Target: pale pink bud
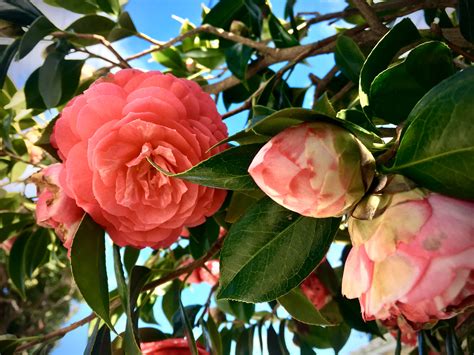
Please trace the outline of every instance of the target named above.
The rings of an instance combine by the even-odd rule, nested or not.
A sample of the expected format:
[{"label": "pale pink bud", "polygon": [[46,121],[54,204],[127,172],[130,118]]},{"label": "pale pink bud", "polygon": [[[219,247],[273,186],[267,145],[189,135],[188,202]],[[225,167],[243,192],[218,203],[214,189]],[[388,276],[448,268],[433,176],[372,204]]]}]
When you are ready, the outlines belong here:
[{"label": "pale pink bud", "polygon": [[360,211],[371,211],[369,219],[357,219],[352,216],[349,220],[349,230],[353,246],[346,262],[341,292],[349,298],[359,298],[364,319],[386,319],[401,315],[413,323],[421,323],[450,318],[474,299],[474,203],[456,199],[433,193],[418,188],[407,191],[374,195],[362,200],[352,215],[361,217]]},{"label": "pale pink bud", "polygon": [[310,276],[306,278],[300,286],[302,291],[311,302],[312,302],[316,309],[320,310],[331,301],[332,298],[330,293],[324,284],[320,280],[313,272]]},{"label": "pale pink bud", "polygon": [[82,218],[84,211],[77,206],[74,200],[68,197],[60,186],[60,175],[63,168],[63,164],[53,164],[42,170],[31,178],[37,186],[38,190],[38,199],[36,207],[36,218],[38,225],[49,228],[54,228],[56,233],[61,239],[67,249],[71,248],[73,239]]},{"label": "pale pink bud", "polygon": [[[190,276],[186,278],[186,275],[183,275],[179,278],[183,281],[186,279],[187,282],[191,284],[207,283],[213,286],[218,283],[219,278],[220,274],[219,267],[219,260],[209,260],[205,262],[204,267],[199,267],[193,270]],[[190,258],[181,264],[181,266],[189,265],[192,261]]]},{"label": "pale pink bud", "polygon": [[321,122],[314,122],[288,128],[271,139],[256,155],[249,168],[249,173],[261,189],[277,203],[304,216],[321,218],[335,216],[340,216],[349,211],[364,195],[373,178],[374,172],[374,159],[369,151],[348,131],[338,126]]}]

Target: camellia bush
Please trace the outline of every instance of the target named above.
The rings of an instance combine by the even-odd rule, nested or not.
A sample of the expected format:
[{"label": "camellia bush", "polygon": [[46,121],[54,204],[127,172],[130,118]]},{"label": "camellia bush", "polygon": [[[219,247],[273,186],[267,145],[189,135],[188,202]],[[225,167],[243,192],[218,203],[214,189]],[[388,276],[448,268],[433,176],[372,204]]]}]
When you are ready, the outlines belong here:
[{"label": "camellia bush", "polygon": [[[288,355],[288,334],[302,354],[315,354],[317,348],[341,351],[353,329],[375,338],[395,339],[397,354],[404,349],[421,354],[472,354],[474,350],[474,18],[474,6],[471,0],[347,0],[347,8],[335,13],[295,12],[295,0],[287,0],[283,18],[278,18],[266,0],[221,0],[203,11],[200,25],[183,20],[181,32],[169,41],[160,41],[138,31],[120,0],[49,0],[45,2],[79,14],[67,28],[58,28],[29,0],[1,0],[0,5],[1,33],[9,44],[1,46],[0,69],[1,130],[0,181],[0,354],[48,352],[62,336],[86,324],[90,329],[85,354],[250,354],[256,351]],[[47,43],[39,68],[30,74],[23,89],[17,88],[6,74],[11,63],[27,56],[37,45]],[[290,87],[289,79],[295,69],[332,52],[336,65],[322,77],[311,74],[312,87]],[[181,292],[198,282],[211,285],[206,303],[182,306]],[[116,40],[134,36],[148,42],[148,49],[126,57],[117,48]],[[336,23],[345,25],[336,34],[313,43],[306,38],[312,26]],[[94,313],[61,329],[74,301],[84,300]],[[245,129],[229,136],[225,119],[241,113],[248,115]],[[151,58],[165,68],[162,72],[134,69],[137,58]],[[338,265],[330,263],[325,256],[334,242],[345,245]],[[159,308],[172,326],[172,333],[166,332],[153,315]],[[113,269],[107,271],[105,257],[107,243],[113,243]],[[413,13],[424,16],[423,30],[412,22]],[[313,94],[312,107],[303,107],[304,97]],[[226,111],[217,112],[217,100],[222,100]],[[117,287],[109,290],[108,279],[116,279]],[[116,320],[127,319],[123,328]]]}]

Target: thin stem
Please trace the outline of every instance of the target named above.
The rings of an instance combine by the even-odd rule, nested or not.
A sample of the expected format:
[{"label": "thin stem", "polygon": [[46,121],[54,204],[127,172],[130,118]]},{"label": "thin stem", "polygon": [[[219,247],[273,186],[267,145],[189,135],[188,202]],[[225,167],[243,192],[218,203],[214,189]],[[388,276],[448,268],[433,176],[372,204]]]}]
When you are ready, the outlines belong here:
[{"label": "thin stem", "polygon": [[361,14],[365,19],[371,28],[371,29],[380,34],[385,34],[388,30],[385,25],[381,22],[377,15],[376,11],[368,4],[366,0],[352,0],[353,4],[359,10]]}]

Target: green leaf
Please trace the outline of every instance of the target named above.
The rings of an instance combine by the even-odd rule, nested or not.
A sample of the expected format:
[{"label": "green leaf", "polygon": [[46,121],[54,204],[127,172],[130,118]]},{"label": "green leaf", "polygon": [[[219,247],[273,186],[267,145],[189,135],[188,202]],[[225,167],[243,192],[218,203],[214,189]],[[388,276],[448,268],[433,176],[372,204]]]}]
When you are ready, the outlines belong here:
[{"label": "green leaf", "polygon": [[454,67],[452,61],[451,52],[448,46],[440,42],[433,41],[419,45],[409,53],[405,61],[385,70],[374,79],[370,88],[370,97],[371,109],[376,116],[382,118],[391,123],[398,124],[404,121],[417,102],[434,86],[454,73]]},{"label": "green leaf", "polygon": [[138,259],[141,250],[130,246],[126,246],[128,247],[125,247],[124,255],[123,257],[125,270],[127,271],[127,274],[130,274],[132,267],[134,266]]},{"label": "green leaf", "polygon": [[342,35],[338,37],[336,42],[335,55],[335,60],[337,65],[344,75],[349,79],[355,83],[359,83],[359,78],[360,72],[365,60],[365,57],[356,42],[349,37]]},{"label": "green leaf", "polygon": [[[114,21],[106,17],[98,15],[92,14],[91,15],[87,15],[80,18],[71,24],[66,30],[67,31],[83,34],[95,34],[100,35],[107,38],[110,33],[116,25]],[[87,39],[71,37],[70,39],[71,41],[85,46],[92,45],[98,43],[98,40],[94,39]]]},{"label": "green leaf", "polygon": [[459,0],[458,10],[459,24],[460,30],[464,38],[474,44],[474,5],[471,0]]},{"label": "green leaf", "polygon": [[183,60],[179,51],[174,47],[169,47],[171,48],[166,48],[162,50],[154,52],[151,55],[154,60],[168,68],[178,70],[186,70],[186,66]]},{"label": "green leaf", "polygon": [[0,88],[2,88],[4,84],[10,64],[19,47],[20,43],[18,39],[14,41],[14,42],[7,46],[0,46],[1,49],[0,54]]},{"label": "green leaf", "polygon": [[192,257],[196,260],[203,256],[211,247],[217,239],[219,234],[219,226],[213,218],[208,218],[205,223],[193,228],[189,228],[190,235],[189,242],[189,246],[191,253]]},{"label": "green leaf", "polygon": [[100,9],[96,5],[88,1],[66,0],[44,0],[47,4],[58,7],[66,9],[73,12],[78,13],[85,14],[94,13]]},{"label": "green leaf", "polygon": [[[221,270],[220,287],[218,293],[218,299],[229,299],[255,303],[272,300],[285,294],[302,282],[320,262],[326,253],[338,228],[340,219],[335,218],[319,219],[304,217],[290,211],[275,203],[269,197],[261,200],[251,207],[243,217],[230,228],[221,253]],[[234,252],[239,249],[239,253]]]},{"label": "green leaf", "polygon": [[30,278],[31,278],[34,271],[47,260],[49,253],[48,247],[51,241],[51,238],[47,229],[40,229],[33,233],[28,240],[25,247],[25,251],[27,256],[24,261],[25,274]]},{"label": "green leaf", "polygon": [[83,355],[112,355],[111,348],[111,344],[110,329],[104,324],[100,321],[96,320],[95,322],[94,329],[91,335],[88,340],[86,348]]},{"label": "green leaf", "polygon": [[[82,67],[85,61],[83,60],[65,60],[61,62],[60,69],[61,87],[61,98],[57,105],[61,105],[67,102],[74,96],[79,85]],[[39,85],[39,78],[40,68],[33,72],[27,80],[25,86],[25,94],[27,107],[43,111],[47,108],[43,100]]]},{"label": "green leaf", "polygon": [[18,59],[22,59],[46,36],[57,30],[56,26],[54,26],[45,16],[40,16],[33,22],[26,33],[22,37],[19,46],[18,55]]},{"label": "green leaf", "polygon": [[311,301],[306,297],[299,287],[292,290],[288,293],[278,298],[278,301],[293,318],[299,321],[307,324],[320,325],[332,325],[315,307]]},{"label": "green leaf", "polygon": [[120,12],[120,5],[119,0],[96,0],[97,3],[101,10],[107,13],[114,14],[119,14]]},{"label": "green leaf", "polygon": [[224,62],[225,56],[223,51],[219,48],[214,48],[200,47],[202,48],[190,50],[186,52],[186,56],[195,60],[200,64],[208,68],[213,69],[219,65]]},{"label": "green leaf", "polygon": [[186,339],[187,339],[189,348],[192,355],[199,355],[193,333],[193,328],[192,324],[188,318],[187,312],[186,312],[181,300],[180,296],[179,303],[179,308],[180,314],[184,328],[184,332]]},{"label": "green leaf", "polygon": [[11,281],[23,299],[27,298],[26,297],[25,292],[25,278],[26,274],[25,269],[25,261],[27,257],[26,252],[26,246],[30,235],[27,231],[18,237],[15,241],[10,252],[8,268],[9,276]]},{"label": "green leaf", "polygon": [[355,109],[345,109],[337,112],[337,117],[344,120],[351,122],[361,127],[370,132],[377,134],[378,131],[376,127],[372,122],[363,112]]},{"label": "green leaf", "polygon": [[109,298],[106,267],[105,260],[105,249],[104,230],[91,219],[93,218],[85,214],[75,235],[71,251],[71,265],[73,277],[76,284],[85,301],[98,316],[112,329],[113,329],[109,313]]},{"label": "green leaf", "polygon": [[472,138],[474,134],[472,102],[474,102],[474,67],[470,67],[458,73],[443,81],[427,93],[418,103],[412,111],[408,119],[409,125],[404,132],[393,167],[388,170],[392,172],[399,172],[421,185],[433,191],[464,199],[474,199],[474,178],[472,174],[474,167],[474,147]]},{"label": "green leaf", "polygon": [[58,154],[55,148],[51,145],[50,140],[51,135],[53,131],[56,121],[59,117],[59,115],[58,115],[51,120],[43,131],[41,136],[35,143],[35,145],[40,147],[44,149],[58,161],[60,161],[59,155]]},{"label": "green leaf", "polygon": [[242,81],[245,81],[247,69],[249,64],[249,61],[254,50],[253,48],[246,46],[240,43],[236,43],[225,50],[225,55],[228,69],[232,72],[232,74]]},{"label": "green leaf", "polygon": [[232,314],[234,316],[245,323],[248,323],[255,312],[255,305],[252,303],[248,303],[230,300],[226,300],[220,299],[222,300],[217,300],[217,306],[221,309],[226,313]]},{"label": "green leaf", "polygon": [[362,314],[359,301],[358,299],[348,299],[340,295],[336,297],[336,301],[343,317],[345,322],[352,328],[359,331],[375,335],[380,337],[384,337],[383,336],[375,321],[366,321],[362,318]]},{"label": "green leaf", "polygon": [[313,105],[313,110],[320,112],[325,115],[329,117],[336,117],[336,112],[331,102],[328,97],[326,91]]},{"label": "green leaf", "polygon": [[270,324],[267,330],[267,346],[269,354],[270,355],[285,355],[289,354],[285,346],[285,348],[284,348],[281,343],[280,338],[276,332],[272,324]]},{"label": "green leaf", "polygon": [[[202,307],[201,305],[190,305],[185,307],[181,311],[180,298],[180,294],[178,294],[178,308],[176,312],[172,317],[173,329],[173,337],[181,337],[185,336],[187,331],[186,329],[187,325],[186,324],[186,320],[191,328],[191,330],[194,326],[196,317]],[[183,318],[182,312],[184,312],[186,319]]]},{"label": "green leaf", "polygon": [[234,147],[214,155],[191,168],[181,173],[173,174],[165,171],[158,166],[153,161],[147,160],[159,171],[168,176],[184,179],[202,185],[217,188],[233,190],[254,190],[258,188],[248,173],[248,168],[254,156],[261,147],[260,145],[248,145]]},{"label": "green leaf", "polygon": [[339,325],[331,327],[325,327],[315,326],[311,325],[306,328],[304,332],[298,333],[298,337],[300,337],[304,342],[312,347],[323,349],[328,348],[334,348],[336,355],[341,350],[347,341],[351,332],[351,328],[347,324],[343,323]]},{"label": "green leaf", "polygon": [[218,327],[214,321],[214,320],[210,314],[209,315],[206,324],[208,334],[211,347],[211,349],[213,349],[215,355],[222,355],[223,353],[223,347],[221,337],[218,330]]},{"label": "green leaf", "polygon": [[277,17],[270,13],[268,17],[268,24],[270,33],[272,37],[274,43],[277,48],[286,48],[299,45],[298,40],[285,29]]},{"label": "green leaf", "polygon": [[251,326],[248,328],[243,329],[243,330],[238,338],[236,345],[235,352],[236,355],[244,355],[253,354],[253,342],[255,326]]},{"label": "green leaf", "polygon": [[205,24],[207,23],[216,27],[227,29],[234,17],[244,5],[244,0],[220,0],[203,19],[202,23]]},{"label": "green leaf", "polygon": [[365,113],[370,116],[372,115],[369,105],[369,97],[370,87],[375,77],[389,65],[395,55],[404,47],[420,39],[420,36],[416,27],[409,19],[404,19],[394,26],[377,44],[372,50],[361,69],[359,83],[359,93],[360,103]]},{"label": "green leaf", "polygon": [[172,326],[173,324],[173,316],[179,308],[180,280],[174,280],[162,299],[162,306],[163,312]]},{"label": "green leaf", "polygon": [[60,101],[62,94],[62,81],[61,64],[64,59],[64,53],[52,52],[46,58],[45,63],[39,68],[38,86],[39,92],[47,108],[55,107]]},{"label": "green leaf", "polygon": [[[140,355],[141,353],[138,343],[137,333],[138,334],[137,326],[138,320],[137,321],[138,314],[135,310],[138,298],[143,287],[146,283],[150,276],[151,270],[143,266],[134,266],[131,271],[128,287],[127,298],[125,305],[126,304],[127,322],[124,340],[124,345],[123,347],[126,354],[135,355]],[[119,273],[123,271],[121,264]],[[117,259],[120,259],[119,255]]]}]

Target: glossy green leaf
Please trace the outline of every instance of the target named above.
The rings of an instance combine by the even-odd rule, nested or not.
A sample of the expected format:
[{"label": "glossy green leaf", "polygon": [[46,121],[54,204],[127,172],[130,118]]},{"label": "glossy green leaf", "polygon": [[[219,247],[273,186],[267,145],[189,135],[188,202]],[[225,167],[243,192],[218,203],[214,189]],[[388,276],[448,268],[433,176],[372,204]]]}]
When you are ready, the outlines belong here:
[{"label": "glossy green leaf", "polygon": [[[127,322],[123,347],[126,354],[135,355],[140,355],[141,353],[138,343],[138,337],[137,322],[138,312],[135,311],[138,298],[143,287],[146,283],[150,276],[151,270],[142,266],[134,266],[131,271],[129,278],[128,289],[126,293],[127,299],[124,304],[127,308]],[[118,270],[118,274],[123,273],[123,269]]]},{"label": "glossy green leaf", "polygon": [[303,341],[312,347],[321,348],[319,349],[333,348],[336,354],[343,348],[347,341],[351,332],[351,328],[347,324],[343,323],[337,326],[327,327],[315,326],[311,325],[306,328],[305,332],[298,333],[298,336],[303,339]]},{"label": "glossy green leaf", "polygon": [[[318,219],[304,217],[288,210],[269,199],[265,198],[256,203],[243,217],[230,228],[221,253],[221,272],[220,285],[217,298],[222,299],[229,299],[247,302],[262,302],[272,300],[285,294],[294,288],[306,278],[322,259],[327,251],[338,228],[340,220],[336,218]],[[241,251],[236,254],[235,250]]]},{"label": "glossy green leaf", "polygon": [[[186,320],[191,328],[192,329],[195,323],[196,317],[202,307],[201,305],[190,305],[182,308],[183,310],[180,307],[180,300],[178,296],[178,308],[176,312],[172,317],[173,331],[173,337],[181,337],[185,336],[187,331],[186,326],[187,328]],[[187,316],[184,319],[182,312]]]},{"label": "glossy green leaf", "polygon": [[213,218],[208,218],[205,223],[193,228],[189,228],[190,235],[189,240],[189,246],[191,253],[192,257],[196,260],[203,256],[211,247],[217,239],[219,234],[219,226]]},{"label": "glossy green leaf", "polygon": [[360,103],[364,111],[367,115],[371,116],[371,111],[369,105],[369,99],[370,87],[375,77],[389,65],[396,53],[397,53],[404,47],[420,39],[420,36],[416,27],[409,19],[404,19],[394,26],[377,44],[372,50],[366,60],[360,72],[359,89],[359,93]]},{"label": "glossy green leaf", "polygon": [[370,132],[377,134],[378,131],[376,127],[372,122],[362,111],[354,109],[344,109],[337,112],[337,117],[344,120],[351,122],[361,127]]},{"label": "glossy green leaf", "polygon": [[170,47],[159,51],[153,52],[151,55],[154,60],[168,68],[178,70],[186,70],[186,66],[180,53],[175,47]]},{"label": "glossy green leaf", "polygon": [[100,9],[92,2],[88,1],[68,0],[44,0],[47,4],[58,7],[66,9],[73,12],[83,14],[87,14],[94,13]]},{"label": "glossy green leaf", "polygon": [[25,247],[27,258],[26,256],[24,263],[25,273],[30,279],[34,271],[47,260],[49,253],[48,247],[51,241],[51,238],[47,229],[40,229],[33,233],[28,240]]},{"label": "glossy green leaf", "polygon": [[382,334],[376,322],[377,321],[366,321],[362,318],[362,314],[359,301],[358,299],[348,299],[340,295],[336,297],[336,301],[340,310],[345,322],[352,328],[359,331],[371,334],[382,337]]},{"label": "glossy green leaf", "polygon": [[408,117],[409,125],[404,132],[394,164],[390,171],[399,172],[413,180],[420,185],[433,191],[460,198],[474,199],[474,178],[472,174],[474,167],[474,146],[472,138],[474,134],[472,102],[474,102],[474,67],[470,67],[454,75],[440,83],[427,93],[418,103]]},{"label": "glossy green leaf", "polygon": [[372,83],[370,90],[370,104],[374,115],[394,124],[398,124],[404,121],[417,102],[434,86],[446,78],[454,74],[451,52],[448,46],[440,42],[433,41],[419,45],[409,53],[405,61],[387,69],[379,74]]},{"label": "glossy green leaf", "polygon": [[365,56],[360,49],[356,42],[349,37],[342,35],[338,37],[336,42],[335,55],[335,60],[337,65],[344,75],[349,79],[355,83],[359,83],[359,78],[360,72],[365,60]]},{"label": "glossy green leaf", "polygon": [[[116,25],[114,21],[107,17],[93,14],[82,17],[72,23],[66,30],[67,31],[84,34],[96,34],[107,38],[110,33]],[[98,40],[94,39],[88,39],[71,37],[70,41],[86,46],[95,44],[99,42]]]},{"label": "glossy green leaf", "polygon": [[215,355],[222,355],[223,353],[223,349],[221,337],[218,330],[218,327],[214,321],[214,320],[211,315],[209,315],[206,324],[207,329],[211,346],[211,350],[212,348]]},{"label": "glossy green leaf", "polygon": [[107,13],[115,14],[119,14],[120,12],[120,5],[119,0],[96,0],[97,3],[101,10]]},{"label": "glossy green leaf", "polygon": [[85,350],[83,355],[112,355],[111,348],[111,344],[110,329],[106,325],[101,322],[96,320],[93,331],[88,340],[88,342]]},{"label": "glossy green leaf", "polygon": [[217,188],[233,190],[253,190],[258,188],[248,173],[248,168],[254,156],[261,147],[260,145],[247,145],[234,147],[212,156],[189,169],[183,172],[175,174],[166,172],[150,160],[149,161],[156,169],[168,176],[184,179],[202,185]]},{"label": "glossy green leaf", "polygon": [[277,17],[272,14],[268,15],[268,27],[274,43],[277,48],[285,48],[295,46],[299,44],[298,40],[286,30]]},{"label": "glossy green leaf", "polygon": [[109,313],[109,298],[106,267],[105,260],[105,249],[104,230],[92,220],[90,216],[85,214],[75,235],[71,251],[71,265],[73,277],[76,284],[85,301],[98,316],[112,329],[113,329]]},{"label": "glossy green leaf", "polygon": [[226,313],[228,313],[232,315],[243,322],[248,323],[255,312],[255,306],[253,303],[249,303],[230,300],[220,299],[222,300],[217,300],[218,307]]},{"label": "glossy green leaf", "polygon": [[234,17],[241,9],[244,5],[244,0],[222,0],[216,3],[216,4],[211,10],[203,19],[203,24],[207,23],[216,27],[227,29]]},{"label": "glossy green leaf", "polygon": [[130,274],[132,267],[134,266],[137,261],[140,254],[140,250],[130,246],[126,246],[124,252],[123,258],[123,262],[126,272],[127,270],[127,274]]},{"label": "glossy green leaf", "polygon": [[57,30],[56,26],[54,26],[45,16],[40,16],[33,22],[26,33],[22,37],[19,45],[18,54],[18,59],[22,59],[46,36]]},{"label": "glossy green leaf", "polygon": [[286,294],[278,298],[278,301],[293,318],[299,321],[307,324],[320,325],[332,325],[315,307],[311,301],[305,296],[299,287],[297,287]]},{"label": "glossy green leaf", "polygon": [[8,46],[0,45],[0,88],[2,88],[4,84],[10,64],[18,49],[21,42],[17,39],[12,43]]},{"label": "glossy green leaf", "polygon": [[254,51],[254,49],[244,45],[240,43],[236,43],[225,50],[225,55],[228,69],[232,72],[232,74],[242,81],[245,80],[247,70],[251,56]]},{"label": "glossy green leaf", "polygon": [[474,44],[474,3],[470,0],[459,0],[458,10],[459,24],[460,30],[464,38]]},{"label": "glossy green leaf", "polygon": [[59,155],[58,154],[55,148],[51,145],[50,140],[51,135],[53,131],[54,125],[59,117],[59,115],[58,115],[51,120],[43,131],[41,136],[35,143],[35,145],[40,147],[44,149],[45,150],[58,161],[60,161]]},{"label": "glossy green leaf", "polygon": [[13,284],[23,299],[27,298],[26,297],[25,292],[25,261],[27,257],[26,251],[26,247],[28,240],[30,236],[28,232],[25,232],[18,237],[15,241],[10,251],[10,255],[8,261],[8,271],[10,279]]},{"label": "glossy green leaf", "polygon": [[270,324],[267,330],[267,347],[269,355],[288,355],[289,353],[285,345],[284,347],[282,343],[279,336],[276,332],[272,324]]},{"label": "glossy green leaf", "polygon": [[180,280],[174,280],[162,299],[162,306],[163,312],[172,326],[173,324],[173,315],[178,311],[179,307],[180,284]]},{"label": "glossy green leaf", "polygon": [[245,328],[241,333],[237,340],[235,351],[235,355],[244,355],[253,354],[253,342],[255,326],[250,326],[249,328]]},{"label": "glossy green leaf", "polygon": [[331,117],[336,117],[336,112],[333,106],[328,97],[326,91],[313,105],[313,110],[320,112],[325,115]]},{"label": "glossy green leaf", "polygon": [[[193,333],[193,325],[194,321],[190,322],[188,315],[182,303],[181,298],[179,300],[179,306],[180,316],[184,327],[184,334],[186,338],[188,343],[189,349],[192,355],[199,355]],[[200,310],[200,308],[202,307],[198,306]]]},{"label": "glossy green leaf", "polygon": [[46,58],[45,63],[39,68],[38,85],[39,92],[47,108],[55,107],[60,101],[62,94],[62,81],[61,64],[64,59],[64,53],[52,52]]},{"label": "glossy green leaf", "polygon": [[[61,82],[61,97],[57,105],[61,105],[67,102],[74,96],[79,86],[82,67],[85,61],[81,60],[63,60],[59,68],[60,72],[59,74]],[[27,107],[43,111],[47,108],[44,102],[39,86],[39,74],[41,69],[39,68],[32,73],[25,83],[25,94]]]},{"label": "glossy green leaf", "polygon": [[225,58],[224,52],[219,48],[214,48],[200,47],[202,48],[190,50],[186,52],[186,56],[193,59],[202,65],[208,68],[213,69],[224,62]]}]

